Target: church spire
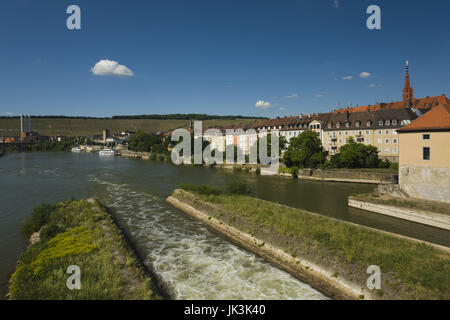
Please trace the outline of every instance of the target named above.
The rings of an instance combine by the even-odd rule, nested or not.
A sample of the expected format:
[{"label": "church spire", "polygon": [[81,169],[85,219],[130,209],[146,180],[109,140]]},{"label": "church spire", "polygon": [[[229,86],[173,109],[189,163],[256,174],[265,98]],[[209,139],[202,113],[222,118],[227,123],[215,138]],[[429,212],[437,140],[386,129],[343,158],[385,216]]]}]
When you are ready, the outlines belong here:
[{"label": "church spire", "polygon": [[405,86],[403,90],[403,102],[409,106],[411,105],[414,99],[413,93],[413,89],[410,84],[409,67],[409,63],[410,62],[406,61],[406,71],[405,82]]}]

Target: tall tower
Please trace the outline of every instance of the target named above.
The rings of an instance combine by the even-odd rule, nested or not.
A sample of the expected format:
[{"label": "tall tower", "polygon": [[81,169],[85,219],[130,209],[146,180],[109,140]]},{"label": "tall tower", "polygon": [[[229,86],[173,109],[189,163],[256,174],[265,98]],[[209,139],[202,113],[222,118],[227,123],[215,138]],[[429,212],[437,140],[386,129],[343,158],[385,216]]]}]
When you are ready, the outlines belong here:
[{"label": "tall tower", "polygon": [[406,65],[406,71],[405,82],[405,86],[403,90],[403,101],[406,105],[410,106],[412,103],[414,99],[413,91],[413,87],[410,86],[409,68],[409,64],[407,60]]}]

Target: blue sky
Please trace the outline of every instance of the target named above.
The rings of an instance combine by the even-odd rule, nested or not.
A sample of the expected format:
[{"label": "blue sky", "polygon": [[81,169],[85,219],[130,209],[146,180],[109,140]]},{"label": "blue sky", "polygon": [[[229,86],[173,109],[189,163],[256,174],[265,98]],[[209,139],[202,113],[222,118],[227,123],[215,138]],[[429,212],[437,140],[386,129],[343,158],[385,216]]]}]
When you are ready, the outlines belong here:
[{"label": "blue sky", "polygon": [[[450,93],[450,23],[450,2],[439,0],[422,1],[308,0],[287,1],[241,0],[176,1],[56,0],[5,0],[0,2],[0,115],[16,114],[109,116],[120,114],[181,113],[235,114],[261,116],[293,115],[312,112],[326,112],[338,106],[368,104],[401,100],[404,77],[404,63],[408,59],[416,98]],[[133,76],[95,75],[91,70],[97,62],[106,58],[130,69]],[[366,26],[366,8],[372,4],[380,5],[382,13],[382,30],[368,30]],[[66,7],[76,3],[81,9],[81,30],[70,31],[66,27]],[[361,78],[363,72],[370,73],[369,77]],[[342,80],[351,75],[352,80]]]}]

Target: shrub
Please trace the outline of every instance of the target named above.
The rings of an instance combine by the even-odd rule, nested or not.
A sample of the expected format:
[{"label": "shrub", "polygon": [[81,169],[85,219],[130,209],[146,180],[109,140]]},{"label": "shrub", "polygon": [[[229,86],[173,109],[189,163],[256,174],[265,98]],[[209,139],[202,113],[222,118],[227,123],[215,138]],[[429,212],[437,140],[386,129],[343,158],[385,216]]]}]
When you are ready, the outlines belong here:
[{"label": "shrub", "polygon": [[386,159],[382,159],[382,161],[381,159],[378,165],[379,168],[384,168],[386,169],[391,167],[391,163],[390,161]]},{"label": "shrub", "polygon": [[159,155],[159,160],[163,162],[166,160],[166,157],[162,154]]},{"label": "shrub", "polygon": [[190,191],[197,194],[204,195],[220,195],[222,192],[222,190],[214,186],[204,185],[196,185],[188,183],[183,183],[185,184],[180,184],[179,188],[184,189],[182,190]]},{"label": "shrub", "polygon": [[293,178],[298,178],[299,168],[295,166],[291,168],[291,173]]},{"label": "shrub", "polygon": [[260,168],[256,168],[255,173],[258,175],[260,175],[261,171]]},{"label": "shrub", "polygon": [[390,168],[390,169],[397,170],[399,169],[399,163],[391,163]]},{"label": "shrub", "polygon": [[155,153],[151,153],[150,157],[148,158],[151,160],[156,160],[157,158],[157,154]]},{"label": "shrub", "polygon": [[25,221],[20,230],[23,235],[28,238],[34,233],[38,231],[49,221],[51,213],[58,207],[57,205],[47,204],[41,204],[35,208],[29,217]]},{"label": "shrub", "polygon": [[250,187],[245,180],[234,180],[229,182],[228,182],[225,187],[225,191],[227,194],[234,195],[251,195],[252,191]]}]

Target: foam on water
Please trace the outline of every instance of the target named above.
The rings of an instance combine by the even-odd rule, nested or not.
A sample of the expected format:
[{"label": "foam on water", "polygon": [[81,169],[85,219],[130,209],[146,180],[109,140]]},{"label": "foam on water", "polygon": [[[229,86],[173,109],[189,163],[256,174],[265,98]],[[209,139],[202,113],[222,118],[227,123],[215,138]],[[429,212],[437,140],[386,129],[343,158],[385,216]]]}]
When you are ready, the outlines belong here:
[{"label": "foam on water", "polygon": [[145,262],[154,272],[171,296],[176,299],[327,299],[324,295],[285,272],[251,253],[232,244],[216,233],[208,229],[202,224],[169,205],[162,199],[149,194],[135,191],[129,185],[117,184],[91,177],[91,181],[104,187],[106,191],[103,201],[114,210],[119,220],[129,232],[141,251],[145,253]]}]

